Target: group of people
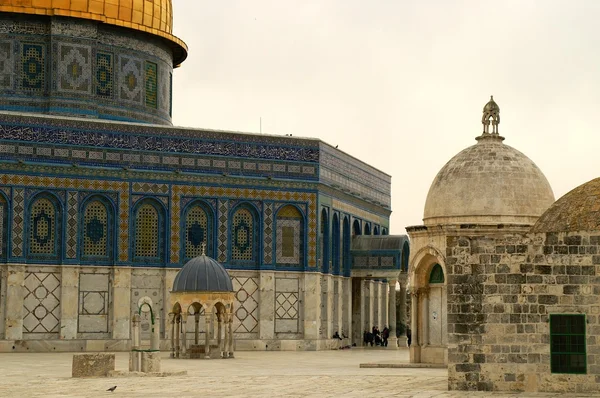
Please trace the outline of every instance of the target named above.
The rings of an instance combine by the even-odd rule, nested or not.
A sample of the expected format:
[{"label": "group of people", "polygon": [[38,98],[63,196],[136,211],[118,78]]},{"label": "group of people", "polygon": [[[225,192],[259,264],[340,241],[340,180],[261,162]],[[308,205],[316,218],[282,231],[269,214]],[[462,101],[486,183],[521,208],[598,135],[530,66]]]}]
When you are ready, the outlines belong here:
[{"label": "group of people", "polygon": [[390,332],[389,328],[386,325],[381,332],[377,326],[374,326],[371,332],[367,331],[364,331],[363,336],[363,342],[366,347],[368,345],[375,346],[373,345],[387,347],[388,343],[388,340]]}]

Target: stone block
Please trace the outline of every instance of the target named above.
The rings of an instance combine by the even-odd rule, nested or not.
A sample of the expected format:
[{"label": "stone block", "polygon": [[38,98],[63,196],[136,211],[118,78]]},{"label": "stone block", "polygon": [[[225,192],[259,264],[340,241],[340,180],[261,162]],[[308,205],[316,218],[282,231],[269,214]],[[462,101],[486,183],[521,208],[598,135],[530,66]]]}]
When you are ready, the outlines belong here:
[{"label": "stone block", "polygon": [[143,352],[142,355],[141,371],[145,373],[160,372],[160,352]]},{"label": "stone block", "polygon": [[115,353],[96,353],[94,354],[73,354],[72,371],[72,377],[106,377],[110,371],[115,371]]}]

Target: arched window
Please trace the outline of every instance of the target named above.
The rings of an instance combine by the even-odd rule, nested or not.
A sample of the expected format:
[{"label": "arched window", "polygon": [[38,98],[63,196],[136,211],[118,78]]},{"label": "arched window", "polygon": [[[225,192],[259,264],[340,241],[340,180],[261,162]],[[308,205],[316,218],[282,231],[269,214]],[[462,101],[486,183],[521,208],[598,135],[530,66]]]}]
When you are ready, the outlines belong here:
[{"label": "arched window", "polygon": [[348,217],[346,215],[343,222],[343,238],[342,236],[343,243],[342,247],[343,265],[344,276],[350,276],[350,271],[351,267],[350,260],[350,245],[351,241],[350,222]]},{"label": "arched window", "polygon": [[382,235],[388,235],[388,231],[387,228],[383,227],[385,228],[382,228]]},{"label": "arched window", "polygon": [[429,283],[444,283],[444,275],[442,267],[438,264],[437,263],[433,266],[429,279]]},{"label": "arched window", "polygon": [[364,235],[371,235],[371,227],[369,223],[365,223],[364,228]]},{"label": "arched window", "polygon": [[165,220],[164,210],[162,206],[156,201],[152,199],[145,199],[138,203],[134,211],[134,224],[133,248],[134,262],[160,263],[164,263],[164,258]]},{"label": "arched window", "polygon": [[203,250],[203,244],[206,255],[213,257],[213,217],[212,213],[207,207],[200,203],[196,202],[189,206],[185,213],[185,226],[183,230],[184,254],[183,256],[185,261],[201,255]]},{"label": "arched window", "polygon": [[48,195],[44,195],[37,198],[31,203],[29,215],[28,252],[29,257],[34,259],[55,260],[59,260],[61,256],[61,246],[58,242],[62,242],[62,235],[61,210],[56,199]]},{"label": "arched window", "polygon": [[380,233],[379,226],[375,226],[373,229],[373,235],[380,235]]},{"label": "arched window", "polygon": [[323,272],[328,274],[329,270],[329,233],[329,229],[328,214],[326,209],[322,209],[320,231],[320,249],[321,247],[320,256],[320,260]]},{"label": "arched window", "polygon": [[334,214],[333,218],[332,229],[332,260],[333,270],[334,274],[340,274],[340,245],[341,241],[340,232],[340,225],[338,215]]},{"label": "arched window", "polygon": [[352,235],[361,235],[361,228],[359,220],[354,220],[353,225],[353,231]]},{"label": "arched window", "polygon": [[258,245],[257,216],[255,210],[249,206],[243,205],[236,209],[231,219],[230,254],[230,259],[232,263],[246,265],[258,265]]},{"label": "arched window", "polygon": [[108,262],[112,260],[113,238],[113,233],[114,229],[113,220],[113,208],[106,199],[99,197],[95,197],[90,199],[83,204],[83,216],[80,220],[80,229],[81,233],[80,242],[80,253],[82,260]]},{"label": "arched window", "polygon": [[304,226],[303,217],[299,210],[294,206],[290,205],[286,205],[279,210],[277,214],[276,227],[276,260],[277,264],[284,265],[301,266],[304,262]]}]

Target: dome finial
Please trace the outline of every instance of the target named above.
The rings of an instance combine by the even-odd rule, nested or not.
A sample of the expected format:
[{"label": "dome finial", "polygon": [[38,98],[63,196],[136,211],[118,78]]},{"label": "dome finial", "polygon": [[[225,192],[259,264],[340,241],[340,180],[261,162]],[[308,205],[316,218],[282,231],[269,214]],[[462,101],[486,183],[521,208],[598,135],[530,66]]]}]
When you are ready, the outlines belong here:
[{"label": "dome finial", "polygon": [[[498,125],[500,122],[500,117],[499,115],[500,109],[494,100],[492,94],[488,103],[484,106],[483,111],[482,121],[483,127],[483,135],[490,134],[498,135]],[[489,129],[491,123],[492,129],[490,133]]]},{"label": "dome finial", "polygon": [[201,247],[201,256],[205,256],[206,254],[206,243],[204,242],[202,242]]}]

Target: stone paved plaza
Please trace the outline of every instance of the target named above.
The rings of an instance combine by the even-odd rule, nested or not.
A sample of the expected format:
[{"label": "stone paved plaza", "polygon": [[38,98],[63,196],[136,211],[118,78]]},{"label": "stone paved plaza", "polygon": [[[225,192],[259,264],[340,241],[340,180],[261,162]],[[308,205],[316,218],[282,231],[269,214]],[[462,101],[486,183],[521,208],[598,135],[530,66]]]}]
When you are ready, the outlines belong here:
[{"label": "stone paved plaza", "polygon": [[[353,349],[340,351],[302,352],[237,352],[235,360],[170,360],[165,353],[161,368],[166,371],[188,370],[188,376],[156,377],[129,377],[86,379],[74,379],[70,377],[72,353],[41,354],[0,354],[0,397],[85,397],[106,396],[112,393],[105,390],[114,385],[118,386],[113,395],[124,397],[192,397],[207,396],[230,397],[430,397],[512,397],[516,396],[533,397],[583,397],[587,395],[551,394],[516,394],[481,392],[447,391],[447,373],[445,369],[380,368],[370,369],[359,368],[359,363],[399,363],[408,361],[408,350]],[[127,353],[117,353],[117,370],[127,370]]]}]

